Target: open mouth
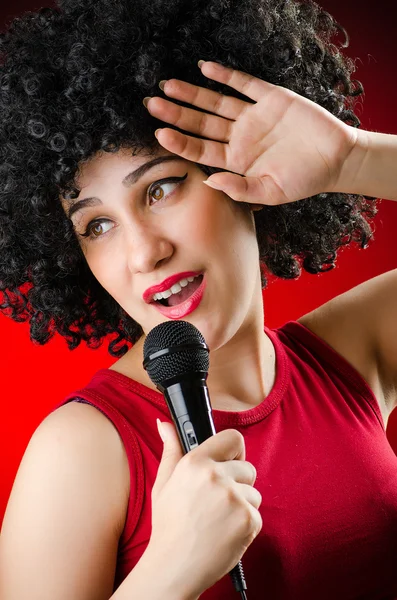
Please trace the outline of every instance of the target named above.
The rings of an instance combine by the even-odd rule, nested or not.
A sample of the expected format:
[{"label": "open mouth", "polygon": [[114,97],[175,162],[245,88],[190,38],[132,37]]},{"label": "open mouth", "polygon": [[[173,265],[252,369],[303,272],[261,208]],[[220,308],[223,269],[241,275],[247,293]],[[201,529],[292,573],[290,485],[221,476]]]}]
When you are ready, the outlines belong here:
[{"label": "open mouth", "polygon": [[200,275],[193,278],[182,279],[179,283],[175,284],[170,290],[155,295],[152,301],[154,304],[161,305],[165,307],[171,307],[176,306],[184,302],[193,295],[200,286],[203,280],[203,275]]}]

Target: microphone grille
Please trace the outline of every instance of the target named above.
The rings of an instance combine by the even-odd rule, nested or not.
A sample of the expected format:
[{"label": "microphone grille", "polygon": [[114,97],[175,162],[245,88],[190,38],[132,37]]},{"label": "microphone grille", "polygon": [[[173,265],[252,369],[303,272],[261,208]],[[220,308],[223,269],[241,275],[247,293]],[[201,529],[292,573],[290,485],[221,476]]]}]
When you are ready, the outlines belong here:
[{"label": "microphone grille", "polygon": [[[147,336],[144,345],[144,365],[151,380],[156,386],[161,385],[170,378],[190,372],[208,372],[209,364],[209,351],[203,336],[197,328],[190,323],[180,320],[164,322],[152,329]],[[163,350],[168,351],[160,356],[152,357],[157,353]]]}]

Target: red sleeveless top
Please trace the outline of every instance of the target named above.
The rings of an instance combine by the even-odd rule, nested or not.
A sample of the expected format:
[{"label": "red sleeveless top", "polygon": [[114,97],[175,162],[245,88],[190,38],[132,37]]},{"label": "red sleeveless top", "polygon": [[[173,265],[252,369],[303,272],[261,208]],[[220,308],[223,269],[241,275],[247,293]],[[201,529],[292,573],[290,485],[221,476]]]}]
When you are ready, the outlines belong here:
[{"label": "red sleeveless top", "polygon": [[[245,438],[247,460],[255,465],[257,472],[255,486],[262,495],[261,514],[264,527],[242,558],[249,600],[397,600],[397,459],[387,440],[379,407],[372,391],[357,371],[328,345],[300,323],[292,321],[275,330],[265,329],[276,350],[276,381],[270,393],[257,407],[241,412],[212,411],[216,431],[231,428],[239,430]],[[111,420],[123,440],[130,465],[130,494],[127,518],[119,546],[115,590],[134,567],[147,547],[151,533],[151,489],[155,479],[162,452],[162,443],[157,431],[156,419],[172,421],[162,395],[112,370],[100,369],[87,386],[69,395],[56,407],[79,398],[98,408]],[[228,574],[200,596],[203,600],[229,600],[238,596]]]}]

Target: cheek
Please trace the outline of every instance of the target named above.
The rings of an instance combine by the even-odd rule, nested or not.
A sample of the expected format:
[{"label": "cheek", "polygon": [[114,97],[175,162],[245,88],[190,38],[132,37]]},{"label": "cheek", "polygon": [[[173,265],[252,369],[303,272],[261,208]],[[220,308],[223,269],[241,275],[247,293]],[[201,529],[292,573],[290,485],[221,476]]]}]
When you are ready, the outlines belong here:
[{"label": "cheek", "polygon": [[196,195],[179,207],[171,226],[176,239],[183,240],[192,247],[204,245],[206,249],[233,248],[239,237],[253,231],[252,225],[247,226],[248,222],[247,218],[238,207],[234,207],[231,200],[222,193],[205,190],[202,194]]},{"label": "cheek", "polygon": [[189,230],[186,234],[186,239],[203,243],[206,249],[225,257],[229,256],[232,263],[244,263],[248,260],[254,259],[257,251],[257,242],[254,222],[249,212],[222,193],[216,191],[215,194],[205,195],[194,206],[189,221]]},{"label": "cheek", "polygon": [[117,296],[118,296],[117,291],[118,287],[122,282],[120,271],[120,262],[115,260],[114,255],[110,252],[102,252],[94,250],[96,251],[90,251],[86,257],[87,263],[94,276],[106,291],[118,301]]}]

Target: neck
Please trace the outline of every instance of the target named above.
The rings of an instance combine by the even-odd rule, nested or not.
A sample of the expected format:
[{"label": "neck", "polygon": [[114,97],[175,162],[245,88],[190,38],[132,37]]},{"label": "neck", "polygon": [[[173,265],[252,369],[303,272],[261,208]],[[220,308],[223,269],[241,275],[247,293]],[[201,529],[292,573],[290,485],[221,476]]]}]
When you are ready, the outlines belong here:
[{"label": "neck", "polygon": [[263,312],[256,322],[239,331],[226,345],[210,354],[211,367],[208,378],[208,386],[213,408],[221,410],[246,410],[258,405],[269,393],[273,386],[275,377],[275,359],[273,345],[263,329]]},{"label": "neck", "polygon": [[[247,410],[256,406],[268,395],[273,386],[275,377],[275,358],[273,345],[265,333],[263,325],[263,305],[253,314],[257,315],[249,323],[245,324],[229,342],[220,348],[211,352],[210,359],[211,366],[208,377],[208,385],[212,407],[219,410],[230,411],[240,411]],[[126,355],[114,364],[111,368],[139,382],[152,389],[157,390],[142,366],[144,338],[141,338]]]}]

